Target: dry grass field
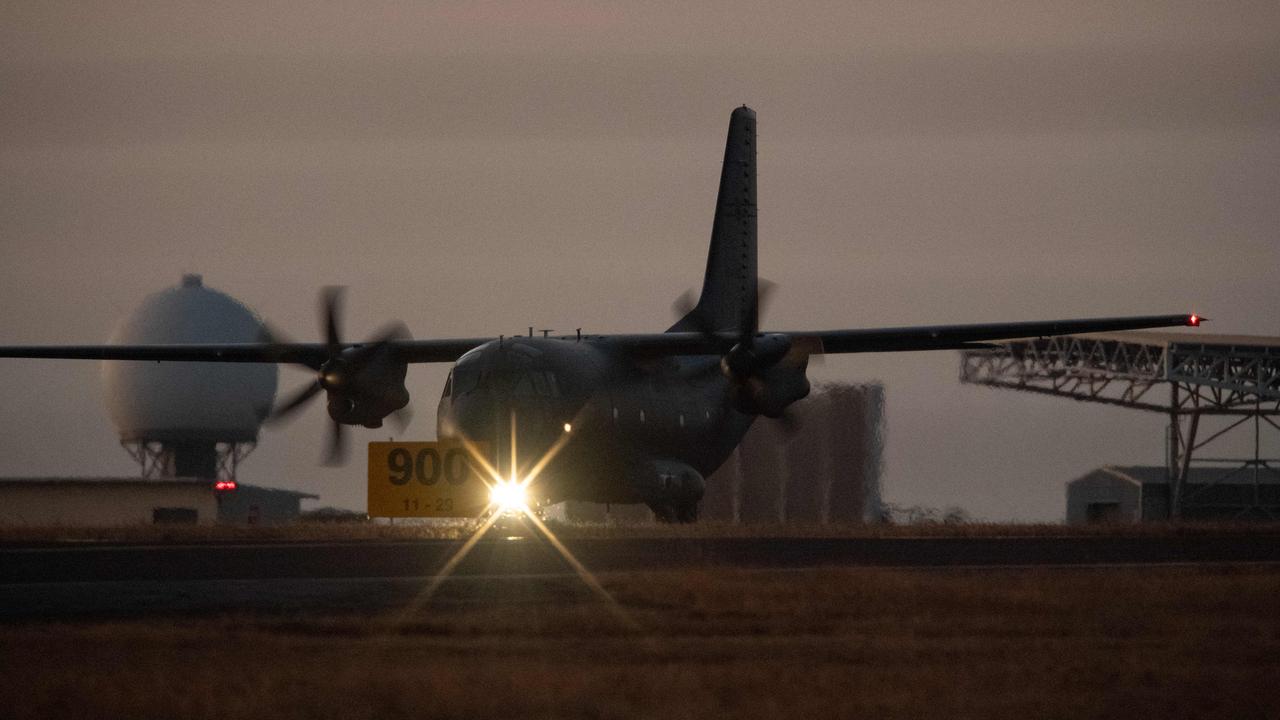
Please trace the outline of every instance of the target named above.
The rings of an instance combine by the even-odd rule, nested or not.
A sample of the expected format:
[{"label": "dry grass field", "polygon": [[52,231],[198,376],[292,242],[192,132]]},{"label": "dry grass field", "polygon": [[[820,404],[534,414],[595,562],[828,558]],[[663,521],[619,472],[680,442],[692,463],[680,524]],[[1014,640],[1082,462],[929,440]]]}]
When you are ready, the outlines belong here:
[{"label": "dry grass field", "polygon": [[1280,567],[1246,566],[1082,569],[914,570],[841,569],[788,571],[700,569],[606,575],[601,579],[618,604],[597,599],[572,578],[531,579],[538,591],[508,595],[499,587],[477,593],[449,583],[430,605],[404,617],[219,616],[138,621],[0,625],[0,714],[8,718],[403,718],[769,718],[937,717],[1028,718],[1280,718],[1280,698],[1271,684],[1280,678]]},{"label": "dry grass field", "polygon": [[[650,523],[599,524],[548,522],[560,538],[715,538],[758,537],[883,538],[908,537],[1077,537],[1098,536],[1123,537],[1280,536],[1280,523],[1148,523],[1124,525],[1101,524],[1077,526],[1057,524],[966,523],[931,523],[904,525],[873,524],[773,525],[702,522],[686,525]],[[111,527],[0,526],[0,543],[87,541],[139,542],[334,541],[452,539],[468,538],[478,521],[455,521],[390,524],[383,522],[327,523],[304,522],[275,526],[208,525],[204,526],[162,525],[135,525]]]}]

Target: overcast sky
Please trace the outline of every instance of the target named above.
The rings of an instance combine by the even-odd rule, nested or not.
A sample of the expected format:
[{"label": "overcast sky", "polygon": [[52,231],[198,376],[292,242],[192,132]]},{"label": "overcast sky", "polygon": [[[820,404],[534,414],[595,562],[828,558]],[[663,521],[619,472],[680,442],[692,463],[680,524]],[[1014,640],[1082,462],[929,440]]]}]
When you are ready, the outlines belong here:
[{"label": "overcast sky", "polygon": [[[318,338],[314,299],[323,284],[349,285],[347,326],[353,337],[401,317],[418,337],[522,333],[526,326],[598,332],[658,331],[671,324],[671,301],[701,280],[729,111],[746,102],[759,112],[760,269],[780,286],[765,324],[805,329],[1196,311],[1213,319],[1212,331],[1280,335],[1280,5],[1273,2],[893,2],[825,4],[598,3],[7,2],[0,16],[0,343],[99,343],[147,295],[195,271],[300,340]],[[1157,415],[959,385],[955,352],[885,356],[836,356],[813,373],[817,379],[883,380],[888,400],[887,499],[962,507],[985,519],[1057,519],[1064,515],[1064,482],[1101,464],[1161,463],[1164,419]],[[4,361],[0,379],[0,475],[133,474],[106,415],[96,363]],[[316,467],[326,419],[320,403],[285,429],[267,429],[240,479],[320,493],[324,504],[364,508],[363,463],[339,471]],[[408,378],[418,414],[409,434],[430,437],[446,367],[420,366]],[[305,373],[283,369],[281,387],[306,383]]]}]

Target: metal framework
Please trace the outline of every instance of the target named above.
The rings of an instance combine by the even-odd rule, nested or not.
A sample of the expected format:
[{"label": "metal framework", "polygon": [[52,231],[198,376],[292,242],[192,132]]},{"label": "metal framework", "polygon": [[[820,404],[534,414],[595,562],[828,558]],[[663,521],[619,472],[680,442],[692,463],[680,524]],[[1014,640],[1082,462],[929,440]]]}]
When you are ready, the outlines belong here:
[{"label": "metal framework", "polygon": [[[1262,457],[1263,435],[1280,433],[1280,338],[1135,332],[1037,338],[1006,342],[993,349],[961,351],[960,382],[1037,393],[1164,413],[1169,416],[1167,464],[1172,515],[1179,518],[1193,508],[1223,511],[1240,516],[1280,517],[1280,506],[1262,500],[1261,485],[1280,481],[1280,459]],[[1251,430],[1253,453],[1245,457],[1201,457],[1201,449]],[[1210,486],[1227,482],[1253,484],[1253,490],[1224,506],[1221,500],[1210,500]],[[1192,463],[1221,469],[1210,484],[1186,485]]]},{"label": "metal framework", "polygon": [[[163,441],[149,440],[120,441],[122,446],[141,467],[141,477],[145,479],[157,479],[174,477],[176,473],[175,451],[173,447]],[[215,481],[236,480],[238,465],[254,451],[257,442],[219,442],[215,444],[216,458],[216,476],[210,479]]]}]

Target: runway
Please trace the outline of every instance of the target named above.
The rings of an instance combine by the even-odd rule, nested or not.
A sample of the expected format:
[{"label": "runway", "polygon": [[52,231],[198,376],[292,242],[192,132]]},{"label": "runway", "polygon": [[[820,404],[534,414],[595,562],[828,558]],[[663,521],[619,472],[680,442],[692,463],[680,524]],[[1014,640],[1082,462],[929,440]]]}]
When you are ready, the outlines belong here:
[{"label": "runway", "polygon": [[[281,542],[216,542],[188,544],[48,543],[0,545],[0,619],[106,617],[209,612],[378,612],[411,601],[461,547],[461,540],[419,540],[413,541]],[[682,568],[789,570],[832,567],[965,568],[1051,567],[1076,568],[1131,565],[1280,563],[1280,535],[1231,535],[1198,537],[1104,537],[866,538],[638,538],[565,540],[566,547],[594,574]],[[439,602],[536,602],[575,597],[586,592],[570,565],[544,541],[530,537],[482,539],[444,585]]]}]

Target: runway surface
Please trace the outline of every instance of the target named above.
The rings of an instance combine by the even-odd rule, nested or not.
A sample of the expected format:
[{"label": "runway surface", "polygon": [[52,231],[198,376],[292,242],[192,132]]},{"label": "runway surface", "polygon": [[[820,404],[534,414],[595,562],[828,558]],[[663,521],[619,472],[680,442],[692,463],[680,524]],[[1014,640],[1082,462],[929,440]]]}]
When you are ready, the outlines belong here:
[{"label": "runway surface", "polygon": [[[0,619],[137,616],[207,612],[379,612],[412,601],[460,548],[461,540],[285,542],[216,542],[177,545],[80,542],[0,545]],[[815,538],[644,538],[567,540],[564,545],[594,574],[687,567],[778,570],[844,566],[930,568],[1035,567],[1082,567],[1151,564],[1280,563],[1280,535],[1228,535],[1219,537],[1045,537],[825,539]],[[437,595],[439,602],[543,602],[587,592],[570,566],[547,542],[531,537],[480,540]]]}]

